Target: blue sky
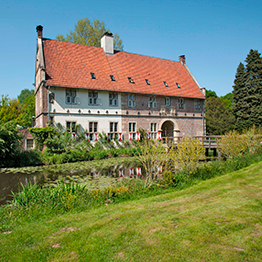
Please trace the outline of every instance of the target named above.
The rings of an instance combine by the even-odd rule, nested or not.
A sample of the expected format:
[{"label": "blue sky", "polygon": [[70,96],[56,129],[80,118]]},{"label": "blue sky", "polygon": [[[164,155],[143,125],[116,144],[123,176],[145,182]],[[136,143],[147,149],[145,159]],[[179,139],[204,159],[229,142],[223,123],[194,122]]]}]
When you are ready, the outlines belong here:
[{"label": "blue sky", "polygon": [[105,22],[107,27],[114,33],[118,33],[124,44],[124,51],[163,58],[177,61],[179,55],[184,54],[186,58],[186,63],[201,86],[214,91],[220,96],[232,91],[232,87],[237,67],[239,63],[244,61],[251,48],[262,52],[262,0],[256,0],[169,0],[145,0],[121,1],[111,0],[92,1],[86,0],[64,1],[58,0],[35,1],[0,0],[0,30],[1,34],[0,49],[0,95],[7,94],[12,98],[16,98],[24,88],[32,89],[34,81],[36,42],[36,26],[41,24],[44,28],[43,35],[48,38],[55,39],[56,35],[61,34],[65,35],[68,31],[73,29],[78,20],[86,17],[91,20],[98,19]]}]

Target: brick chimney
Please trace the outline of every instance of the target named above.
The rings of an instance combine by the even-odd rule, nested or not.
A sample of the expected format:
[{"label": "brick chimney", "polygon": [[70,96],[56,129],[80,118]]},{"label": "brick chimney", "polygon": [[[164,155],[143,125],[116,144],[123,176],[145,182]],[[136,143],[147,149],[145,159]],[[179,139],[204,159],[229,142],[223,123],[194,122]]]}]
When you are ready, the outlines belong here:
[{"label": "brick chimney", "polygon": [[186,64],[185,60],[185,58],[186,60],[185,55],[180,55],[179,58],[179,63],[180,61],[183,65]]},{"label": "brick chimney", "polygon": [[40,25],[39,24],[36,28],[38,38],[42,38],[43,28],[44,27]]},{"label": "brick chimney", "polygon": [[108,32],[104,33],[104,34],[101,39],[101,46],[106,54],[114,54],[114,49],[113,38],[113,34]]}]

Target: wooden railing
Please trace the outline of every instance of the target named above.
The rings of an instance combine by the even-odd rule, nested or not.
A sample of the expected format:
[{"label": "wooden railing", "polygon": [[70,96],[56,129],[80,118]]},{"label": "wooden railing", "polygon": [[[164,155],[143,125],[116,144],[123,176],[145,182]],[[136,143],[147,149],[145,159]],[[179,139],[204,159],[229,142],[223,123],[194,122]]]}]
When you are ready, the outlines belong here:
[{"label": "wooden railing", "polygon": [[[193,138],[200,140],[204,148],[211,148],[209,149],[217,148],[217,140],[222,136],[194,136]],[[177,144],[178,142],[179,141],[183,139],[185,137],[180,136],[176,137],[162,137],[161,141],[169,146],[172,146]]]}]

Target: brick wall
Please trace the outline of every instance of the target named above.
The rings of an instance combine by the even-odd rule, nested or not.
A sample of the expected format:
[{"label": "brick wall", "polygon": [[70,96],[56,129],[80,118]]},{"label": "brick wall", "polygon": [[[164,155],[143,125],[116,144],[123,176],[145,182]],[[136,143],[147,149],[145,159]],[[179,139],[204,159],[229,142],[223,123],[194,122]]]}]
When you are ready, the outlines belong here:
[{"label": "brick wall", "polygon": [[36,94],[35,95],[35,110],[36,122],[36,126],[40,127],[44,127],[48,121],[48,89],[41,84]]},{"label": "brick wall", "polygon": [[[123,116],[122,125],[123,134],[125,138],[125,140],[128,139],[129,127],[129,122],[135,122],[137,130],[140,127],[146,130],[150,131],[150,127],[151,123],[157,123],[157,130],[160,131],[162,130],[162,125],[167,121],[173,122],[174,128],[174,134],[183,136],[185,135],[194,136],[201,135],[205,134],[205,127],[203,118],[202,114],[202,110],[203,104],[201,106],[201,110],[195,110],[195,99],[185,99],[185,106],[184,110],[179,110],[178,105],[178,98],[170,97],[171,106],[164,106],[165,102],[165,97],[161,96],[156,96],[157,106],[156,108],[149,108],[148,106],[149,96],[143,95],[136,95],[136,107],[128,107],[128,94],[123,94],[121,104],[122,102],[122,112]],[[170,113],[172,107],[176,109],[176,113]],[[165,112],[161,111],[165,107]]]}]

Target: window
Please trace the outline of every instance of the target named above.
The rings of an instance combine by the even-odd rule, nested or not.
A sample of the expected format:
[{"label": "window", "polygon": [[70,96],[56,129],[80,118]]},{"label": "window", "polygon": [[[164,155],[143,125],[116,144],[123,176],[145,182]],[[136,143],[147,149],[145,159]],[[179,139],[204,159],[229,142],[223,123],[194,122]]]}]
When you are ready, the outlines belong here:
[{"label": "window", "polygon": [[116,139],[118,136],[118,122],[110,122],[109,126],[110,140]]},{"label": "window", "polygon": [[128,97],[128,106],[131,107],[135,107],[135,95],[133,95],[129,94]]},{"label": "window", "polygon": [[151,139],[157,139],[157,123],[151,123],[150,132],[151,130]]},{"label": "window", "polygon": [[118,104],[118,94],[116,93],[110,92],[109,95],[109,105],[112,106],[117,106]]},{"label": "window", "polygon": [[53,126],[54,126],[54,116],[50,116],[50,125]]},{"label": "window", "polygon": [[89,101],[89,105],[97,105],[98,93],[97,91],[89,91],[88,93]]},{"label": "window", "polygon": [[183,98],[179,98],[178,101],[178,108],[180,109],[184,109],[184,107],[185,103]]},{"label": "window", "polygon": [[76,122],[73,122],[70,121],[66,122],[67,133],[68,132],[76,132]]},{"label": "window", "polygon": [[133,79],[130,77],[128,77],[128,79],[130,83],[134,83]]},{"label": "window", "polygon": [[115,79],[113,75],[110,75],[111,81],[115,81]]},{"label": "window", "polygon": [[195,110],[201,110],[201,101],[197,99],[195,101]]},{"label": "window", "polygon": [[156,98],[154,97],[149,97],[148,107],[152,108],[156,108],[157,106]]},{"label": "window", "polygon": [[50,94],[49,92],[49,103],[52,103],[53,104],[55,99],[55,95],[52,91]]},{"label": "window", "polygon": [[163,82],[166,87],[168,87],[168,85],[165,81]]},{"label": "window", "polygon": [[134,122],[130,122],[129,125],[129,133],[132,133],[132,139],[135,140],[136,138],[136,123]]},{"label": "window", "polygon": [[71,89],[67,89],[66,92],[66,103],[69,104],[76,104],[76,90]]},{"label": "window", "polygon": [[91,73],[91,78],[94,79],[96,79],[95,74],[91,72],[90,75]]},{"label": "window", "polygon": [[145,79],[145,80],[148,86],[149,84],[150,86],[150,83],[148,79]]},{"label": "window", "polygon": [[165,106],[170,106],[170,98],[169,97],[165,97]]},{"label": "window", "polygon": [[178,88],[181,88],[179,84],[177,82],[176,84]]},{"label": "window", "polygon": [[95,133],[99,132],[98,131],[98,122],[89,122],[89,135],[90,141],[93,141],[95,138]]},{"label": "window", "polygon": [[32,139],[26,139],[26,150],[30,150],[34,148],[34,140]]}]

